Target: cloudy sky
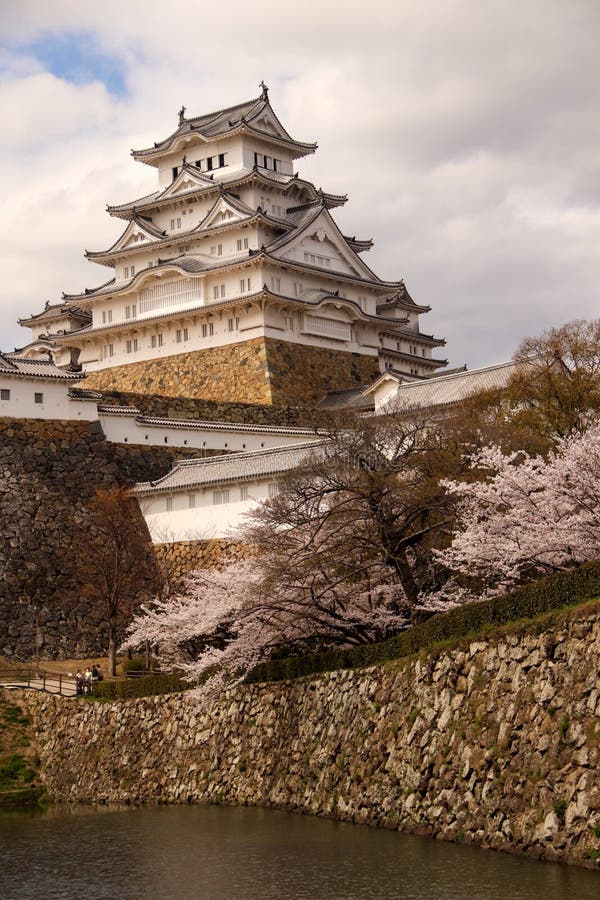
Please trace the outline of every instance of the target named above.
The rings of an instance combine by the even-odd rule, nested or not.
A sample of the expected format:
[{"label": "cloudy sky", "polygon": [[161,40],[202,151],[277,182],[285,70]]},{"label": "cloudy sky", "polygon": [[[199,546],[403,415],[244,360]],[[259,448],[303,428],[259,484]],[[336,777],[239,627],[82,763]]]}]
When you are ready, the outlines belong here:
[{"label": "cloudy sky", "polygon": [[150,0],[2,0],[0,7],[0,180],[3,202],[0,249],[0,349],[25,345],[30,334],[15,322],[61,296],[105,281],[107,270],[82,259],[83,249],[104,250],[120,232],[123,223],[106,216],[105,204],[123,202],[154,190],[156,171],[133,161],[128,152],[163,138],[175,128],[181,104],[194,116],[259,95],[259,80],[266,80],[274,108],[295,138],[319,143],[318,153],[297,163],[301,175],[330,191],[349,194],[349,203],[334,214],[343,231],[376,241],[366,260],[384,279],[404,278],[414,299],[433,308],[422,320],[423,330],[446,338],[450,364],[484,365],[510,357],[522,337],[568,320],[599,316],[600,250],[600,2],[596,0],[360,0],[311,0],[274,6],[230,0],[222,4]]}]

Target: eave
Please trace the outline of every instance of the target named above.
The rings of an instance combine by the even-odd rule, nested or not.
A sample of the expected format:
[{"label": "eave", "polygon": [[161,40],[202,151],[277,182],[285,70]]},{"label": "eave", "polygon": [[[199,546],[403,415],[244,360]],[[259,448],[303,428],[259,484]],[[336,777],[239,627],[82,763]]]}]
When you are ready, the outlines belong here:
[{"label": "eave", "polygon": [[[198,304],[152,316],[142,317],[104,325],[94,328],[88,326],[84,329],[57,337],[55,343],[62,346],[81,346],[81,338],[90,339],[107,334],[138,331],[146,327],[151,327],[156,323],[169,320],[177,320],[190,316],[211,315],[215,312],[236,307],[243,307],[266,301],[276,302],[288,308],[294,307],[300,310],[316,310],[332,303],[351,310],[355,316],[355,320],[380,324],[381,320],[364,312],[356,301],[323,291],[323,296],[316,300],[309,301],[271,291],[267,286],[263,285],[261,289],[253,293],[240,295],[236,297],[207,303],[203,302]],[[378,348],[372,348],[375,354]]]},{"label": "eave", "polygon": [[259,224],[264,224],[284,232],[293,230],[295,226],[290,223],[262,212],[257,212],[245,219],[227,220],[202,229],[203,223],[214,208],[213,206],[203,221],[188,232],[180,232],[177,236],[170,236],[161,240],[136,245],[113,252],[107,251],[93,253],[85,251],[87,260],[111,267],[120,259],[136,255],[143,251],[152,251],[156,248],[159,252],[170,247],[195,239],[200,239],[232,231],[242,227],[247,227]]},{"label": "eave", "polygon": [[[348,199],[347,195],[338,195],[326,192],[316,188],[312,183],[294,176],[289,176],[287,181],[276,180],[265,174],[270,170],[264,170],[256,166],[251,170],[247,170],[243,176],[234,178],[230,180],[219,180],[207,179],[208,184],[176,194],[168,193],[171,184],[161,192],[156,192],[125,204],[113,206],[107,206],[107,210],[111,216],[129,219],[134,212],[138,212],[158,210],[169,205],[178,204],[189,199],[196,199],[204,197],[207,193],[218,192],[223,188],[230,192],[253,181],[257,181],[270,187],[279,187],[284,194],[294,187],[305,188],[314,195],[310,203],[316,200],[323,200],[328,209],[344,205]],[[307,204],[301,204],[297,207],[290,207],[289,211],[298,208]]]},{"label": "eave", "polygon": [[207,137],[192,128],[185,131],[179,129],[169,138],[157,147],[144,149],[139,151],[132,150],[131,155],[136,160],[157,167],[164,156],[170,155],[178,150],[180,141],[182,147],[189,142],[191,138],[202,144],[209,144],[213,142],[247,134],[264,141],[270,145],[278,146],[291,151],[292,158],[296,159],[314,153],[319,145],[315,142],[302,142],[263,131],[252,126],[249,122],[242,119],[238,123]]}]

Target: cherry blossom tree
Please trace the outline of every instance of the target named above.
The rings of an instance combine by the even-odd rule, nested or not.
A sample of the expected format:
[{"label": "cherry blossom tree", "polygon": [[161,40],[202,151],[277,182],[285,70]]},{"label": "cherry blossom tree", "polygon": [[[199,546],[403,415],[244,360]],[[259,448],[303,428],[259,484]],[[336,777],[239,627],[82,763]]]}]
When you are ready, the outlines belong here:
[{"label": "cherry blossom tree", "polygon": [[437,553],[438,559],[452,571],[480,580],[483,587],[496,593],[516,583],[584,562],[600,555],[600,424],[595,423],[586,430],[559,439],[554,450],[546,457],[517,452],[505,454],[497,447],[489,447],[476,454],[471,461],[473,470],[482,470],[488,474],[485,480],[446,482],[446,489],[458,499],[457,532],[450,547]]},{"label": "cherry blossom tree", "polygon": [[167,600],[157,599],[143,607],[130,626],[122,650],[134,649],[148,642],[159,647],[159,657],[162,669],[180,669],[191,683],[201,682],[200,694],[211,696],[243,679],[248,671],[277,652],[298,653],[377,640],[406,625],[406,617],[395,612],[390,601],[390,589],[380,584],[371,584],[368,577],[361,580],[360,590],[319,597],[315,591],[313,604],[305,605],[305,597],[283,589],[273,595],[265,589],[264,573],[257,558],[241,564],[235,564],[222,571],[196,572],[189,578],[186,593]]}]

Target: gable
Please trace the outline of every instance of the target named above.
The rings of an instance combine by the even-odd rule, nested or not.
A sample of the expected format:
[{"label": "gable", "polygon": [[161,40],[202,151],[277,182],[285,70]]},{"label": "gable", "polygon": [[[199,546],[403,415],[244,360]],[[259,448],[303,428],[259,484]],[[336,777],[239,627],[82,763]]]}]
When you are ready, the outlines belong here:
[{"label": "gable", "polygon": [[213,226],[223,224],[229,224],[249,218],[249,213],[241,212],[238,208],[228,201],[227,196],[220,196],[201,223],[202,229]]},{"label": "gable", "polygon": [[289,140],[289,136],[278,121],[268,106],[266,106],[260,111],[258,115],[253,118],[247,120],[252,127],[268,134]]},{"label": "gable", "polygon": [[188,166],[179,173],[176,178],[165,190],[162,195],[161,199],[181,194],[191,190],[195,190],[208,184],[213,184],[212,180],[201,174],[199,169],[197,173]]},{"label": "gable", "polygon": [[365,277],[365,271],[359,260],[354,257],[345,241],[320,217],[308,229],[288,243],[278,256],[304,264],[320,268],[324,268],[358,277]]}]

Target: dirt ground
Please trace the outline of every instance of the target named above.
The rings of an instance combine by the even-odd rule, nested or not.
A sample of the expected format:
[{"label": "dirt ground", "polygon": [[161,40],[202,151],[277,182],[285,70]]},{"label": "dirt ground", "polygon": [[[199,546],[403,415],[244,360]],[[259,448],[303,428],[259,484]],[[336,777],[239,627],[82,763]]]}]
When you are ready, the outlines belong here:
[{"label": "dirt ground", "polygon": [[[48,673],[63,674],[70,674],[74,675],[78,669],[84,669],[89,666],[100,663],[105,673],[107,672],[107,661],[106,657],[97,657],[88,658],[59,660],[48,660],[40,659],[39,664],[40,670]],[[0,656],[0,670],[9,671],[15,669],[34,668],[36,664],[34,660],[16,663]],[[124,661],[117,656],[117,674],[120,670],[120,664]]]}]

